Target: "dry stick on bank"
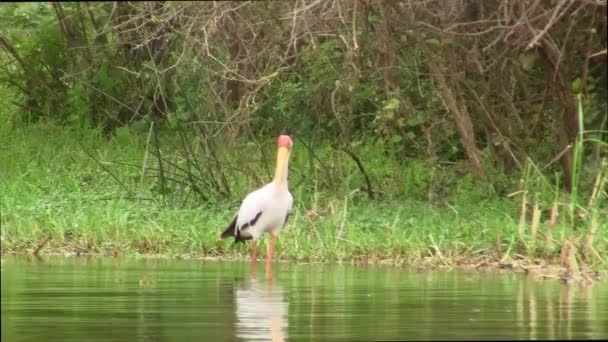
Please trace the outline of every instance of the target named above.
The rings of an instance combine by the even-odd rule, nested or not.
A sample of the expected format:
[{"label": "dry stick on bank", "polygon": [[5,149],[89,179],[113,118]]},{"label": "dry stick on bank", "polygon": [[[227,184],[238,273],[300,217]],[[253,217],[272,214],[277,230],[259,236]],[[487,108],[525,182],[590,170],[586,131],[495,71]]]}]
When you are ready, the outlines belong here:
[{"label": "dry stick on bank", "polygon": [[520,216],[518,226],[518,235],[519,239],[523,244],[524,242],[524,234],[526,222],[526,214],[527,210],[526,206],[527,206],[526,190],[522,190],[522,199],[520,211]]},{"label": "dry stick on bank", "polygon": [[553,232],[556,222],[557,218],[559,214],[559,210],[558,203],[554,202],[553,206],[550,213],[550,219],[547,231],[546,238],[545,249],[544,253],[547,258],[551,255],[551,251],[553,244]]},{"label": "dry stick on bank", "polygon": [[[593,254],[603,263],[605,263],[604,259],[597,252],[593,247],[593,239],[597,230],[599,223],[599,214],[597,209],[593,208],[593,205],[600,193],[604,188],[606,180],[606,176],[602,169],[598,174],[595,181],[593,190],[588,203],[588,207],[591,208],[591,221],[589,229],[585,237],[584,247],[585,253],[588,256]],[[603,158],[602,162],[602,166],[605,168],[608,164],[607,160]]]},{"label": "dry stick on bank", "polygon": [[576,246],[574,240],[574,236],[572,232],[567,242],[568,244],[568,248],[566,257],[565,262],[566,260],[565,268],[566,266],[567,276],[570,278],[575,278],[578,274],[576,266]]},{"label": "dry stick on bank", "polygon": [[585,237],[584,248],[586,257],[593,255],[597,257],[602,263],[605,263],[604,259],[600,255],[593,247],[593,238],[597,230],[599,224],[597,211],[593,210],[592,216],[589,230]]},{"label": "dry stick on bank", "polygon": [[538,193],[535,197],[535,201],[533,211],[532,221],[531,228],[531,239],[529,247],[529,253],[533,258],[535,254],[535,245],[537,232],[540,221],[541,211],[539,207],[539,204]]},{"label": "dry stick on bank", "polygon": [[569,236],[564,239],[562,239],[561,244],[560,265],[566,269],[566,277],[571,279],[577,277],[576,262],[576,247],[575,242],[574,233],[571,229]]},{"label": "dry stick on bank", "polygon": [[32,255],[37,256],[39,256],[38,255],[40,251],[47,243],[51,238],[51,237],[49,234],[42,242],[38,244],[38,245],[32,253]]}]

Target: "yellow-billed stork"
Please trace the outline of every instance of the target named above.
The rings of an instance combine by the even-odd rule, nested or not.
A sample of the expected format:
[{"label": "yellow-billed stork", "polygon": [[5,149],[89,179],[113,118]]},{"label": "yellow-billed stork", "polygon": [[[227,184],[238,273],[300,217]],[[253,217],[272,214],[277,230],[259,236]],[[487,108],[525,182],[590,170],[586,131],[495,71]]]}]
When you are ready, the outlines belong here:
[{"label": "yellow-billed stork", "polygon": [[288,164],[292,141],[288,135],[279,135],[277,142],[278,147],[274,180],[260,188],[248,194],[243,201],[236,216],[228,227],[221,235],[221,240],[233,236],[236,243],[252,239],[252,246],[251,259],[254,266],[257,260],[256,255],[257,241],[264,232],[268,232],[272,234],[271,240],[266,262],[267,267],[271,266],[277,236],[287,222],[288,217],[293,205],[293,198],[288,189]]}]

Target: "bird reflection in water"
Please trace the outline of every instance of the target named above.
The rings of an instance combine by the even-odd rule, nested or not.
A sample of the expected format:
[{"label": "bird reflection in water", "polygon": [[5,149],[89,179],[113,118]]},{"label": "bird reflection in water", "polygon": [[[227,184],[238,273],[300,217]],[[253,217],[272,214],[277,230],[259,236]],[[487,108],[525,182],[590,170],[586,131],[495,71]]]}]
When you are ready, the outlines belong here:
[{"label": "bird reflection in water", "polygon": [[243,281],[237,282],[235,290],[236,304],[237,328],[237,337],[241,338],[248,341],[257,340],[283,341],[287,338],[288,318],[288,304],[285,292],[281,287],[273,283],[272,268],[267,269],[267,281],[265,284],[258,281],[254,273],[249,281]]}]

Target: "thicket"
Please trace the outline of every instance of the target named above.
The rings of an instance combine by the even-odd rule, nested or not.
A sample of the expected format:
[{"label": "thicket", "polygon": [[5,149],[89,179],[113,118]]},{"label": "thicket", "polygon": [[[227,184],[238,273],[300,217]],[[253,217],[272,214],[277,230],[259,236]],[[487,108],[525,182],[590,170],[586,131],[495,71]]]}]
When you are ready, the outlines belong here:
[{"label": "thicket", "polygon": [[[273,2],[195,2],[13,3],[0,6],[0,63],[1,119],[7,130],[38,123],[58,125],[74,131],[99,130],[108,139],[124,139],[125,145],[137,138],[145,143],[145,157],[133,165],[133,179],[114,179],[129,189],[143,177],[151,177],[163,203],[203,203],[218,199],[233,199],[269,179],[258,171],[271,172],[273,138],[280,133],[292,134],[299,149],[291,183],[310,205],[319,192],[339,197],[358,189],[369,199],[413,197],[433,201],[443,200],[454,190],[481,193],[481,198],[512,195],[522,206],[522,216],[532,210],[532,227],[541,209],[552,213],[564,208],[573,226],[605,226],[606,192],[607,101],[607,25],[606,2],[593,0],[359,1],[300,0]],[[101,164],[110,175],[116,165]],[[357,170],[352,179],[344,169]]]}]

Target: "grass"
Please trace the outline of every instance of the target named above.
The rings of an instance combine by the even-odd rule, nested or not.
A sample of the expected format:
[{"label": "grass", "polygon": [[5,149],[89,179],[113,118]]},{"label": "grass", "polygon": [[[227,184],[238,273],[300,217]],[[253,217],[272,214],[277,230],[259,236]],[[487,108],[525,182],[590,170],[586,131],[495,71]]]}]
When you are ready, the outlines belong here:
[{"label": "grass", "polygon": [[[180,257],[209,257],[246,258],[250,246],[219,240],[219,234],[231,220],[244,194],[271,178],[273,151],[272,141],[261,148],[251,143],[238,144],[243,154],[227,153],[222,157],[223,177],[231,194],[211,190],[199,196],[185,180],[190,161],[180,156],[179,140],[170,134],[162,135],[165,183],[159,186],[158,161],[148,146],[149,132],[122,131],[107,141],[96,130],[72,130],[47,124],[40,124],[3,131],[0,159],[1,227],[2,253],[33,253],[48,236],[43,253],[130,255],[138,254]],[[276,255],[280,259],[304,261],[379,262],[412,265],[425,264],[450,267],[462,263],[480,265],[525,262],[529,264],[558,264],[564,241],[573,234],[582,240],[588,228],[574,232],[568,215],[561,215],[554,224],[536,213],[533,232],[527,229],[526,211],[521,219],[519,198],[500,194],[496,184],[481,184],[462,174],[458,166],[443,169],[414,161],[404,165],[375,145],[363,146],[358,151],[380,196],[371,201],[359,187],[364,183],[362,175],[349,157],[329,148],[317,148],[314,153],[295,142],[289,182],[296,204],[288,225],[279,236]],[[598,223],[590,242],[599,256],[582,258],[588,270],[606,269],[608,238],[604,201],[594,207]],[[535,179],[533,171],[526,173],[524,190],[545,195],[528,196],[528,201],[551,207],[556,201],[539,202],[537,198],[568,198],[546,186],[547,181]],[[543,253],[530,250],[530,245],[545,249],[544,243],[529,244],[520,242],[543,238],[550,229],[556,242]],[[208,162],[198,169],[207,172],[215,167]],[[261,244],[260,256],[265,256],[265,238]],[[213,182],[199,173],[199,181]],[[200,196],[209,198],[208,202],[201,202]]]}]

